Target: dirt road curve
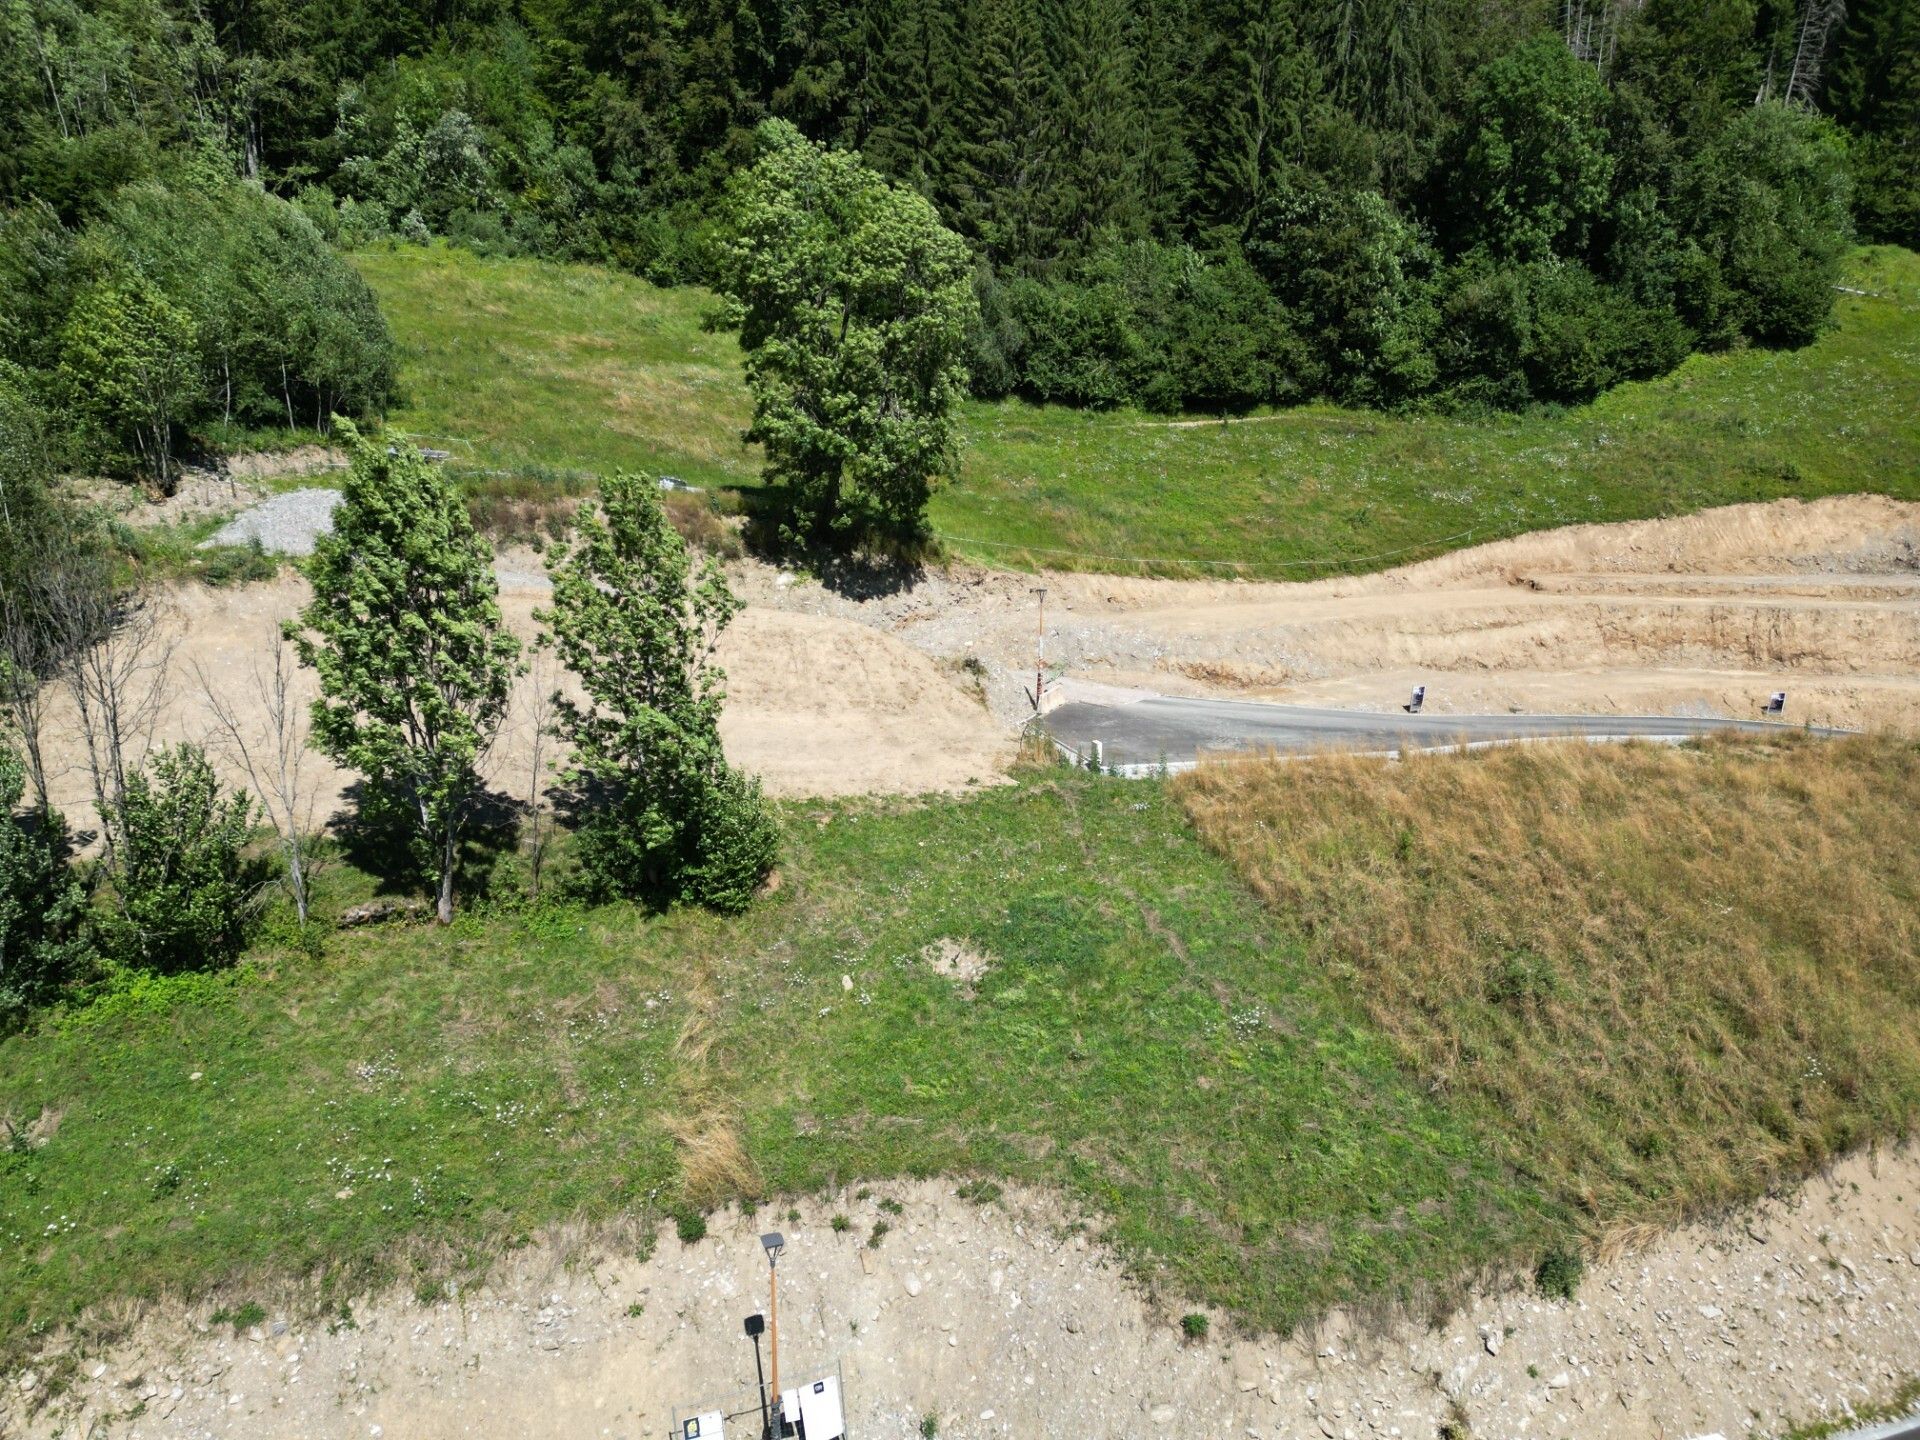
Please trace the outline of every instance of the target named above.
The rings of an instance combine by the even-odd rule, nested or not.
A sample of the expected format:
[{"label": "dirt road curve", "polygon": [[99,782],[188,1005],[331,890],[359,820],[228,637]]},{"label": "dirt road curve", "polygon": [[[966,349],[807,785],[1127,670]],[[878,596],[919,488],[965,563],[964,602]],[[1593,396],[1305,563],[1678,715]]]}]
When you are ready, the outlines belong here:
[{"label": "dirt road curve", "polygon": [[1156,696],[1067,680],[1051,691],[1063,701],[1046,712],[1047,732],[1082,764],[1092,762],[1098,742],[1100,764],[1123,774],[1149,773],[1162,768],[1185,768],[1204,755],[1248,751],[1299,756],[1334,751],[1387,753],[1565,738],[1674,741],[1730,729],[1762,734],[1784,728],[1759,722],[1681,717],[1584,715],[1465,715],[1382,713],[1207,698]]},{"label": "dirt road curve", "polygon": [[1505,541],[1374,576],[1299,584],[1174,581],[956,570],[887,596],[856,603],[807,584],[776,588],[765,571],[740,577],[754,602],[861,620],[943,660],[972,656],[985,668],[995,713],[1016,720],[1035,664],[1036,585],[1047,586],[1046,660],[1052,672],[1165,693],[1248,698],[1377,711],[1397,710],[1415,683],[1428,685],[1427,710],[1437,713],[1553,712],[1754,717],[1771,690],[1789,690],[1788,722],[1851,727],[1912,726],[1920,712],[1920,506],[1868,496],[1737,506],[1676,520],[1571,528]]},{"label": "dirt road curve", "polygon": [[[736,564],[730,578],[749,604],[721,644],[730,690],[722,732],[731,755],[782,795],[956,791],[1001,777],[1029,708],[1036,639],[1036,585],[1048,588],[1046,658],[1051,673],[1181,696],[1276,700],[1313,707],[1396,713],[1414,684],[1426,683],[1431,715],[1525,712],[1754,717],[1769,691],[1787,689],[1789,723],[1912,729],[1920,712],[1920,505],[1854,497],[1734,507],[1680,520],[1577,528],[1507,541],[1376,576],[1296,585],[1158,581],[1084,575],[1029,576],[958,567],[862,600],[754,563]],[[233,591],[191,586],[164,598],[174,655],[153,738],[206,740],[212,726],[195,667],[244,704],[266,642],[306,598],[304,582],[291,577]],[[505,733],[489,763],[490,781],[510,796],[528,793],[535,694],[553,680],[520,684]],[[79,827],[92,823],[82,753],[72,714],[55,704],[51,734],[57,798]],[[523,637],[546,593],[537,556],[511,553],[501,558],[503,608]],[[310,778],[323,816],[334,809],[346,778],[313,760]]]}]

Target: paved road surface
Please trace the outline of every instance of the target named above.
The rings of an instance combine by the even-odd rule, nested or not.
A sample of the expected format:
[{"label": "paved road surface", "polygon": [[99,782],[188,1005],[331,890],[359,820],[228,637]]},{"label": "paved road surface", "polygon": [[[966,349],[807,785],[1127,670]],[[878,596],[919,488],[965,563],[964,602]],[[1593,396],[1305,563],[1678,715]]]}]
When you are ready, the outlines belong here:
[{"label": "paved road surface", "polygon": [[1111,768],[1186,766],[1202,751],[1269,750],[1294,755],[1331,751],[1390,752],[1564,737],[1675,740],[1726,730],[1768,733],[1800,728],[1760,722],[1693,718],[1590,715],[1484,715],[1376,713],[1240,701],[1146,696],[1120,699],[1070,699],[1047,712],[1046,724],[1053,737],[1084,761],[1094,740],[1103,743],[1105,763]]}]

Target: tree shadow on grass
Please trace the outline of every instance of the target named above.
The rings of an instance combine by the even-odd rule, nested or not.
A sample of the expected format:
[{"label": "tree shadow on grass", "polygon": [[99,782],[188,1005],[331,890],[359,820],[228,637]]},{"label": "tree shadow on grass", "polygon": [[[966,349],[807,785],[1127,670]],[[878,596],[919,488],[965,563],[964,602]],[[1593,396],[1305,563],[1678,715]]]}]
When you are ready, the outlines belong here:
[{"label": "tree shadow on grass", "polygon": [[[374,803],[362,782],[355,782],[346,792],[348,805],[331,818],[329,826],[344,862],[375,879],[375,895],[432,899],[438,876],[420,861],[409,816],[402,807]],[[518,854],[524,810],[518,801],[498,791],[483,790],[466,826],[457,861],[454,883],[456,906],[495,898],[501,887],[503,862]]]}]

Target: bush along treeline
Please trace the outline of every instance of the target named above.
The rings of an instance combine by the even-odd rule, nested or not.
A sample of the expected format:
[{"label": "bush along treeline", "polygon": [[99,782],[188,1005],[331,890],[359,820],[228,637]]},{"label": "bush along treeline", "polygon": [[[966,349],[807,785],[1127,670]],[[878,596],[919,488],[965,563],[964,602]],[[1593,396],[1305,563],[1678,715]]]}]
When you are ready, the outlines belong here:
[{"label": "bush along treeline", "polygon": [[1082,404],[1225,407],[1324,395],[1362,403],[1520,404],[1580,398],[1706,347],[1798,343],[1820,325],[1850,226],[1865,238],[1920,246],[1920,0],[1575,0],[1500,6],[1457,0],[1310,6],[1283,0],[587,0],[474,0],[456,7],[185,0],[5,0],[0,7],[0,207],[43,201],[70,225],[124,184],[167,173],[176,155],[284,194],[332,240],[443,236],[477,248],[611,262],[664,282],[711,279],[713,200],[756,156],[755,127],[771,116],[919,191],[969,244],[982,311],[970,351],[974,389]]},{"label": "bush along treeline", "polygon": [[69,220],[37,198],[0,217],[0,290],[10,298],[0,314],[0,384],[14,405],[40,411],[39,432],[58,437],[56,462],[139,478],[170,494],[184,443],[217,430],[278,426],[326,429],[331,415],[378,413],[393,388],[393,344],[370,291],[300,211],[250,184],[188,177],[174,181],[144,180],[93,197],[84,214]]},{"label": "bush along treeline", "polygon": [[[91,983],[221,969],[240,957],[264,916],[276,861],[299,935],[310,942],[310,884],[317,854],[316,789],[300,779],[303,751],[313,748],[360,777],[351,829],[375,869],[430,890],[438,920],[450,921],[474,841],[516,834],[504,797],[486,788],[482,764],[507,717],[522,648],[502,622],[491,558],[453,481],[411,451],[391,451],[341,423],[354,451],[332,535],[321,539],[310,569],[313,599],[253,667],[258,703],[243,719],[234,699],[246,676],[194,674],[214,722],[206,741],[146,752],[145,739],[177,683],[168,633],[87,515],[39,489],[0,488],[0,701],[0,1029]],[[725,685],[712,651],[738,606],[711,559],[696,568],[650,477],[611,475],[550,564],[555,589],[540,649],[555,648],[578,687],[534,695],[529,727],[569,743],[559,799],[574,821],[572,892],[581,898],[744,910],[775,863],[779,830],[756,781],[728,766],[717,732]],[[43,742],[56,701],[78,727],[99,830],[75,837],[51,800]],[[540,846],[544,768],[537,748],[523,819]],[[289,681],[300,663],[316,671],[320,697],[302,707]],[[250,783],[228,786],[210,751]]]}]

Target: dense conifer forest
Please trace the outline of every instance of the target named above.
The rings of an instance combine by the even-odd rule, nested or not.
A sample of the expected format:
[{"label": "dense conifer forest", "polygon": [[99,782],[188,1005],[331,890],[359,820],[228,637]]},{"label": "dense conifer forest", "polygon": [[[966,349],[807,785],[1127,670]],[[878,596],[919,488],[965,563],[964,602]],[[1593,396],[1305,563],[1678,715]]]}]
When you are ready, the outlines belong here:
[{"label": "dense conifer forest", "polygon": [[[0,0],[0,282],[12,287],[0,357],[45,378],[87,363],[74,327],[165,330],[199,355],[191,405],[254,424],[377,408],[391,381],[384,334],[359,291],[311,247],[441,237],[479,250],[607,262],[668,284],[708,279],[725,183],[753,158],[756,124],[774,115],[924,194],[972,249],[981,315],[969,345],[973,391],[1099,406],[1228,409],[1322,397],[1375,406],[1516,407],[1583,400],[1623,379],[1662,372],[1696,349],[1804,343],[1827,322],[1841,255],[1854,238],[1920,243],[1920,0],[1201,0],[443,0]],[[248,265],[276,245],[309,299],[264,320],[181,279],[183,250],[229,276],[240,264],[184,216],[195,209],[240,216]],[[237,280],[211,288],[251,296],[277,289]],[[140,454],[139,425],[117,443]]]}]

